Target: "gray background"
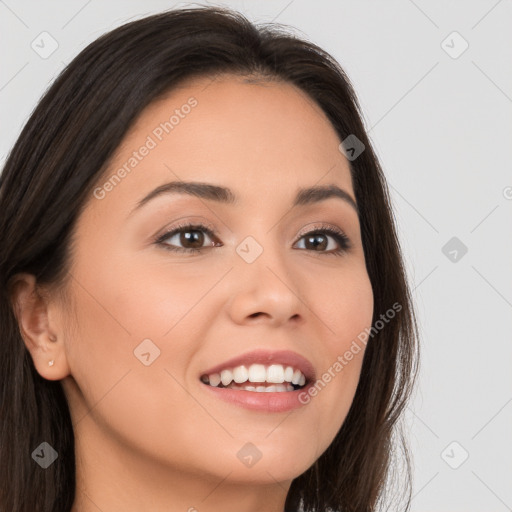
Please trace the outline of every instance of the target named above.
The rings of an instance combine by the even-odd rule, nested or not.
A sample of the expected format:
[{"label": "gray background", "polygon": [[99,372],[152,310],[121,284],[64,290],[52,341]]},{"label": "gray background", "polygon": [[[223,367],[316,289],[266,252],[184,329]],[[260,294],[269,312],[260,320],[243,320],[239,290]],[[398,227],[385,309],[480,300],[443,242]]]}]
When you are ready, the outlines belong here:
[{"label": "gray background", "polygon": [[[264,2],[240,1],[214,3],[239,9],[255,22],[274,21],[295,27],[297,31],[334,55],[350,76],[364,110],[366,126],[388,178],[421,329],[422,363],[419,385],[405,417],[414,459],[414,488],[413,511],[464,512],[512,510],[512,346],[510,342],[512,251],[511,213],[512,207],[512,176],[509,171],[512,154],[512,6],[510,0],[460,1],[333,1],[277,0]],[[0,1],[0,158],[2,163],[38,99],[58,72],[91,40],[126,21],[172,7],[198,4],[146,0],[118,1]],[[30,44],[44,45],[38,37],[45,30],[59,43],[55,53],[42,59]],[[47,39],[43,48],[52,48]]]}]

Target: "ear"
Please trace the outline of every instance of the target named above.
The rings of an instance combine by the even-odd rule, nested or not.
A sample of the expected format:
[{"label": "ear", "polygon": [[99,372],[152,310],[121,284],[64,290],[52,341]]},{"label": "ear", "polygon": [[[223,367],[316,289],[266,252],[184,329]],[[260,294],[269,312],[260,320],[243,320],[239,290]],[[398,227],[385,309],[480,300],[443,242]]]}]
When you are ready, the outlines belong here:
[{"label": "ear", "polygon": [[[61,380],[70,374],[63,337],[65,334],[60,325],[51,325],[56,323],[53,318],[57,306],[50,302],[48,297],[43,297],[39,291],[36,283],[35,276],[25,273],[20,273],[13,277],[10,283],[9,294],[18,323],[21,335],[26,347],[30,353],[36,369],[41,376],[48,380]],[[60,316],[55,314],[56,319]]]}]

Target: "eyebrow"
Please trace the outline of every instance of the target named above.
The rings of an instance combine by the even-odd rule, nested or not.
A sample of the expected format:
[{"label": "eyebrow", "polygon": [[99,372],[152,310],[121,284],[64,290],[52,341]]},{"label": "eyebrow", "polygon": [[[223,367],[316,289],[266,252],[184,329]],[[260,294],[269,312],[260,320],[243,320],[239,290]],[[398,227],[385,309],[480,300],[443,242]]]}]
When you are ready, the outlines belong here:
[{"label": "eyebrow", "polygon": [[[155,198],[167,194],[186,194],[200,198],[226,204],[235,204],[237,200],[236,196],[231,189],[225,187],[199,182],[195,182],[174,181],[161,185],[153,190],[140,200],[129,215],[131,215],[136,211]],[[359,214],[358,206],[350,194],[336,185],[330,183],[330,185],[307,187],[309,188],[299,188],[296,195],[292,206],[303,206],[317,203],[332,198],[338,198],[344,201],[353,207],[355,211]]]}]

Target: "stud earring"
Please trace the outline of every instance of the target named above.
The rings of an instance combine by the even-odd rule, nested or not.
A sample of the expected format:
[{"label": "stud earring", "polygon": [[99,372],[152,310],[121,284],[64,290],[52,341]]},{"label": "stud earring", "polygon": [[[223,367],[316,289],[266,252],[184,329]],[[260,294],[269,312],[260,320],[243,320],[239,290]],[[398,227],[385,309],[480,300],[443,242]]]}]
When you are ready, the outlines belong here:
[{"label": "stud earring", "polygon": [[54,364],[54,360],[50,360],[48,363],[49,366],[53,366]]}]

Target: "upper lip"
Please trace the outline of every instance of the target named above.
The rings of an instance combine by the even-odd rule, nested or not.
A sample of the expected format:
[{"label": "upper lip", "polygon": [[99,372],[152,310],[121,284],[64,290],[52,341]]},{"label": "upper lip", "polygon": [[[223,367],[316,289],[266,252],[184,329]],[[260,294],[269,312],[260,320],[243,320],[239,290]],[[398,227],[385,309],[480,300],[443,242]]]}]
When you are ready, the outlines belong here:
[{"label": "upper lip", "polygon": [[284,366],[290,366],[301,371],[304,375],[307,382],[315,381],[315,371],[311,362],[304,357],[295,352],[288,350],[270,351],[261,349],[244,353],[214,366],[202,372],[201,375],[209,375],[220,372],[225,369],[232,369],[241,365],[249,366],[252,364],[262,364],[266,365],[275,364],[280,364]]}]

